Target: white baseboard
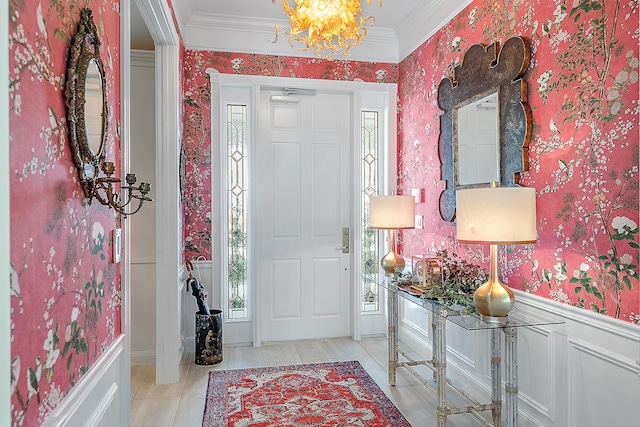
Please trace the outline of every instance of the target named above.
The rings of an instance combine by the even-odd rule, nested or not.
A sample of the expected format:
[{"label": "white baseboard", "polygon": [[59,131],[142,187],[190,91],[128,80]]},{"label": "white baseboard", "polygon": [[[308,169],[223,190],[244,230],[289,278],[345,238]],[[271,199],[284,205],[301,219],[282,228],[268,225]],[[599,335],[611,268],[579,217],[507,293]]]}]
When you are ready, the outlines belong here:
[{"label": "white baseboard", "polygon": [[151,350],[149,351],[139,351],[131,352],[131,365],[155,364],[156,360],[156,352]]}]

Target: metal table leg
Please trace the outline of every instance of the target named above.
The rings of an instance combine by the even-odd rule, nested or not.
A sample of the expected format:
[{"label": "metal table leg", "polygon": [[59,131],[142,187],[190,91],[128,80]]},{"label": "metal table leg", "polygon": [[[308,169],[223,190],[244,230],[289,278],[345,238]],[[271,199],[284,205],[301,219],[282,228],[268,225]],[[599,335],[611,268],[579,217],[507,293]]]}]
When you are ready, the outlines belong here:
[{"label": "metal table leg", "polygon": [[505,345],[506,349],[505,360],[505,377],[506,405],[506,427],[517,427],[518,401],[518,391],[517,372],[518,368],[517,359],[517,329],[513,327],[505,327],[503,331],[505,335]]},{"label": "metal table leg", "polygon": [[397,290],[393,290],[389,289],[388,294],[388,349],[389,354],[388,357],[388,361],[389,385],[396,385],[396,374],[398,359],[398,353],[397,349],[398,343],[398,303]]},{"label": "metal table leg", "polygon": [[492,353],[491,362],[491,399],[494,406],[492,410],[493,424],[496,426],[501,426],[502,387],[501,382],[501,356],[502,350],[500,330],[496,328],[491,330],[491,349]]},{"label": "metal table leg", "polygon": [[446,312],[441,308],[432,314],[433,318],[433,329],[434,333],[433,342],[433,364],[435,369],[437,392],[437,427],[446,427],[447,422],[448,410],[446,403]]}]

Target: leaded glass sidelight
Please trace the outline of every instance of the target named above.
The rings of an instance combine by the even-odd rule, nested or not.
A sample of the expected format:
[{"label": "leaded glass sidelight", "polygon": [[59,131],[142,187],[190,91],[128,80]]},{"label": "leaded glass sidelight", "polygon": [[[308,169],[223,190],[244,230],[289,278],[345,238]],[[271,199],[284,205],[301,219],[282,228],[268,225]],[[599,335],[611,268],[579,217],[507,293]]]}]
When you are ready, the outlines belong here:
[{"label": "leaded glass sidelight", "polygon": [[228,245],[228,285],[227,318],[232,319],[248,319],[248,295],[247,234],[248,171],[247,148],[247,105],[227,105],[227,160],[228,166],[227,183]]},{"label": "leaded glass sidelight", "polygon": [[[375,111],[361,111],[362,139],[361,143],[362,163],[362,190],[361,194],[362,222],[362,274],[373,274],[378,272],[378,231],[369,227],[369,198],[379,193],[379,128],[378,119],[379,113]],[[369,312],[379,311],[379,297],[378,286],[372,282],[362,284],[362,312]]]}]

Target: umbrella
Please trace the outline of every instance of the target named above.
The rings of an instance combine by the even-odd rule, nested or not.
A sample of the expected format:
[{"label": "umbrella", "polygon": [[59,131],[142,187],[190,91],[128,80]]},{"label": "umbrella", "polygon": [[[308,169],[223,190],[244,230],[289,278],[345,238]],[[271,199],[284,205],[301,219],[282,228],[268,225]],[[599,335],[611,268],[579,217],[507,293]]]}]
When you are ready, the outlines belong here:
[{"label": "umbrella", "polygon": [[199,310],[197,314],[206,315],[211,315],[210,310],[206,301],[207,296],[206,292],[204,288],[192,274],[193,270],[193,266],[190,260],[186,260],[186,263],[185,263],[189,276],[186,282],[188,288],[191,288],[192,294],[196,299],[197,304]]}]

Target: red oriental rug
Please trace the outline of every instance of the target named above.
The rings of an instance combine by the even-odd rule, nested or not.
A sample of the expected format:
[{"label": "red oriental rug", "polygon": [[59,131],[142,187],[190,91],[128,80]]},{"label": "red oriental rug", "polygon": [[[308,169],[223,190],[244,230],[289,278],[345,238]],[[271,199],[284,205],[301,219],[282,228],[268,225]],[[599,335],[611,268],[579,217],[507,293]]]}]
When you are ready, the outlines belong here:
[{"label": "red oriental rug", "polygon": [[210,373],[202,427],[299,427],[316,426],[411,427],[407,421],[357,361],[348,361],[290,366],[214,371]]}]

